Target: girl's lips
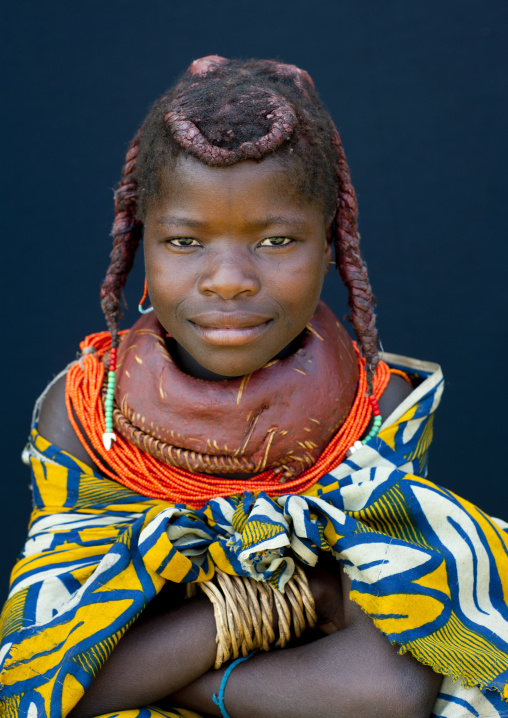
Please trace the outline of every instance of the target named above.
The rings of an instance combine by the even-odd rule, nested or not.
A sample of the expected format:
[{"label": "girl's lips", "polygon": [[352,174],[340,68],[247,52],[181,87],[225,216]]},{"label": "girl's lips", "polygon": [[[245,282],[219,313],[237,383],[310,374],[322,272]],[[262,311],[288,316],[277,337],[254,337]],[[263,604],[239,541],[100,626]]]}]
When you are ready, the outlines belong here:
[{"label": "girl's lips", "polygon": [[190,322],[204,341],[210,344],[224,346],[239,346],[251,343],[263,333],[272,320],[269,320],[253,326],[217,327],[204,326],[191,321]]}]

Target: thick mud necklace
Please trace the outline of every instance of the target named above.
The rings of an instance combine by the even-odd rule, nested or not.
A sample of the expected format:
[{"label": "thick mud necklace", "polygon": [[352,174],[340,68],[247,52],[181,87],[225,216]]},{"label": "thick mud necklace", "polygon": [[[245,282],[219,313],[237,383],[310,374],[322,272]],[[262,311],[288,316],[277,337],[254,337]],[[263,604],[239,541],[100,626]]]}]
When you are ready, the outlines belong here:
[{"label": "thick mud necklace", "polygon": [[[387,365],[381,362],[375,375],[373,396],[368,397],[365,369],[349,337],[328,307],[320,302],[299,350],[288,358],[270,363],[253,374],[237,379],[213,382],[196,379],[185,374],[174,364],[166,349],[163,330],[153,315],[144,315],[124,337],[119,348],[114,397],[105,386],[105,364],[109,363],[110,338],[107,331],[90,336],[81,344],[85,356],[68,371],[67,398],[70,419],[84,446],[105,474],[143,495],[200,506],[213,497],[262,489],[270,495],[303,492],[345,458],[347,452],[364,433],[372,414],[377,415],[370,439],[376,433],[381,422],[377,401],[387,385],[390,375]],[[118,432],[108,451],[102,443],[102,433],[113,428]],[[229,474],[257,474],[251,478],[225,478]],[[107,414],[111,406],[113,424],[108,425]]]}]

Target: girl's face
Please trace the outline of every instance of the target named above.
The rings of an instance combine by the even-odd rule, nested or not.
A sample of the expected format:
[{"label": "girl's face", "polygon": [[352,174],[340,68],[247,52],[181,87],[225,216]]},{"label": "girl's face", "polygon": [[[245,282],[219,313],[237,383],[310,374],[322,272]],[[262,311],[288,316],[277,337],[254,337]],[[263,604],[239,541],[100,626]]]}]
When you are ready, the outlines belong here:
[{"label": "girl's face", "polygon": [[144,249],[148,290],[155,313],[164,328],[202,367],[216,374],[233,377],[248,374],[264,366],[302,332],[315,311],[331,257],[331,226],[326,222],[321,205],[299,196],[296,181],[287,165],[272,157],[259,162],[245,161],[226,168],[210,167],[191,157],[179,157],[175,169],[162,172],[160,196],[149,201],[145,220]]}]

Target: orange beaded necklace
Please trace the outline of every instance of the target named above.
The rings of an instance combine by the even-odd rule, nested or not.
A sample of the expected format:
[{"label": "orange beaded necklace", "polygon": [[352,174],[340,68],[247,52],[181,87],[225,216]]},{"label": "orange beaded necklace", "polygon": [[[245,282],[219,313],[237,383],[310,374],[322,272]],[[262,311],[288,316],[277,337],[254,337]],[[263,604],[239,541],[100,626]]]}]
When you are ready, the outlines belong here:
[{"label": "orange beaded necklace", "polygon": [[[101,472],[139,494],[176,503],[183,503],[193,508],[201,508],[209,499],[238,493],[263,491],[272,496],[303,493],[319,479],[343,461],[349,448],[364,434],[373,411],[373,406],[368,394],[366,373],[363,360],[359,358],[359,379],[356,397],[347,419],[323,451],[314,465],[281,486],[280,477],[271,468],[249,479],[230,479],[193,472],[166,463],[139,449],[119,435],[108,450],[103,443],[103,435],[106,429],[105,415],[101,394],[105,376],[105,368],[101,358],[111,347],[110,332],[100,332],[86,337],[80,345],[83,355],[68,371],[66,387],[66,402],[69,418],[74,429],[88,453]],[[373,382],[373,396],[378,400],[390,380],[390,368],[383,362],[379,362]]]}]

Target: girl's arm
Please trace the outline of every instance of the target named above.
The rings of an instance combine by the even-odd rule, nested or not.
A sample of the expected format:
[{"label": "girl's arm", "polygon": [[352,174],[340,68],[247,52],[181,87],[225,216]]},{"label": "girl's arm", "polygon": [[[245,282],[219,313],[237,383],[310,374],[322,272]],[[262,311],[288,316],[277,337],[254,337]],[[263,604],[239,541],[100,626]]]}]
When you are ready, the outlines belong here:
[{"label": "girl's arm", "polygon": [[156,614],[138,619],[121,639],[81,700],[69,714],[67,718],[89,718],[109,712],[131,709],[152,703],[194,681],[212,668],[215,659],[216,647],[215,643],[216,629],[212,603],[204,596],[200,596]]},{"label": "girl's arm", "polygon": [[[83,697],[67,718],[89,718],[106,712],[137,708],[157,701],[194,682],[210,670],[215,662],[216,646],[216,628],[213,607],[208,598],[202,596],[179,603],[183,598],[181,587],[169,582],[119,642]],[[322,609],[320,614],[325,630],[337,630],[343,623],[340,596],[340,583],[327,571],[317,569],[311,585],[317,596]],[[333,584],[326,578],[331,576]]]},{"label": "girl's arm", "polygon": [[[349,600],[350,582],[344,573],[342,578],[345,628],[306,645],[256,656],[234,668],[226,684],[224,703],[231,718],[361,718],[429,718],[443,678],[418,662],[408,654],[401,656],[356,604]],[[225,670],[211,671],[170,698],[174,705],[217,716],[222,714],[212,700],[213,693],[218,693]]]},{"label": "girl's arm", "polygon": [[[338,573],[319,568],[311,574],[310,579],[322,630],[331,634],[302,646],[258,655],[236,667],[228,680],[225,701],[227,709],[232,718],[309,718],[354,718],[365,715],[374,718],[429,718],[442,678],[408,655],[400,656],[357,605],[349,600],[350,583],[346,576],[342,576],[342,588]],[[169,693],[173,704],[212,715],[221,716],[211,694],[218,693],[224,670],[211,670],[215,656],[215,622],[211,603],[202,596],[136,622],[121,640],[69,718],[89,718],[106,712],[137,708],[160,700]]]}]

